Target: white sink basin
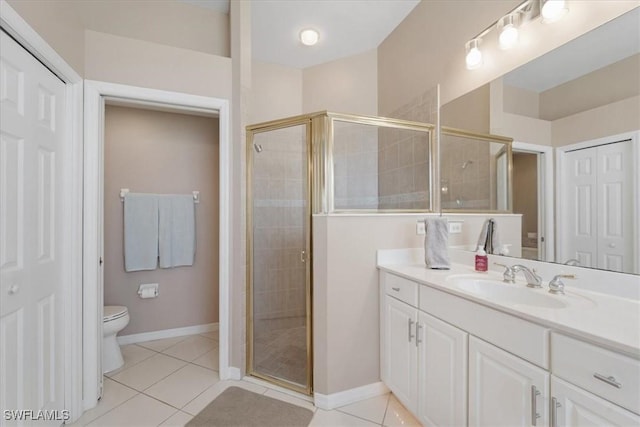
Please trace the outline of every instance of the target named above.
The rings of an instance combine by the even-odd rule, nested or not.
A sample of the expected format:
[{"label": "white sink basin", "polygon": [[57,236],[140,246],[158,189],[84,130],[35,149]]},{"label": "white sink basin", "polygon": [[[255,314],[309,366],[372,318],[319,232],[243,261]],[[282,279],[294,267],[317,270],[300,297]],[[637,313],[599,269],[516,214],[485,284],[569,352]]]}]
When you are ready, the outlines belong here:
[{"label": "white sink basin", "polygon": [[447,281],[460,290],[467,292],[488,300],[496,302],[521,306],[527,306],[550,309],[562,309],[570,306],[577,305],[584,307],[594,305],[591,301],[583,297],[575,295],[556,295],[546,292],[546,289],[535,289],[529,288],[520,283],[510,284],[497,279],[480,277],[477,275],[456,275],[448,278]]}]

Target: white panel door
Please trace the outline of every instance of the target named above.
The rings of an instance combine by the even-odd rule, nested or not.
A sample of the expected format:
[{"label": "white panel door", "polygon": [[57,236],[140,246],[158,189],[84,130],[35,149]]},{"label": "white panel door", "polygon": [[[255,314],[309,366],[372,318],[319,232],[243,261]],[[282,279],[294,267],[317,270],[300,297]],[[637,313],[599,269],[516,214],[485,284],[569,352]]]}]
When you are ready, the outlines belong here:
[{"label": "white panel door", "polygon": [[548,404],[549,376],[548,372],[494,346],[471,336],[469,340],[469,405],[468,410],[469,426],[513,427],[520,426],[548,426]]},{"label": "white panel door", "polygon": [[640,426],[640,416],[632,413],[595,395],[552,376],[551,378],[552,414],[551,427],[562,426],[573,427],[596,426]]},{"label": "white panel door", "polygon": [[566,153],[564,177],[564,198],[561,202],[560,212],[564,215],[562,223],[563,227],[562,234],[563,250],[558,261],[565,262],[570,259],[577,259],[582,266],[595,267],[597,263],[597,256],[598,242],[596,217],[597,213],[597,161],[595,149],[585,149]]},{"label": "white panel door", "polygon": [[633,247],[634,189],[632,184],[633,174],[632,167],[633,163],[632,140],[604,145],[597,147],[598,171],[598,201],[597,208],[598,252],[597,267],[614,271],[632,272],[634,267]]},{"label": "white panel door", "polygon": [[[63,354],[64,346],[62,281],[61,276],[61,236],[63,215],[60,197],[62,191],[59,152],[63,141],[64,84],[12,39],[2,32],[1,36],[0,84],[0,271],[1,276],[0,301],[0,406],[4,409],[27,410],[63,410]],[[50,424],[60,425],[62,421],[55,421]]]},{"label": "white panel door", "polygon": [[467,424],[467,348],[468,334],[461,330],[425,313],[420,312],[418,323],[419,327],[417,335],[420,339],[418,358],[419,387],[418,394],[418,414],[420,422],[426,426],[463,426]]},{"label": "white panel door", "polygon": [[415,324],[417,320],[417,309],[391,297],[385,295],[385,324],[384,328],[385,342],[386,384],[403,404],[413,413],[417,413],[417,383],[418,379],[417,364],[417,348],[415,344]]}]

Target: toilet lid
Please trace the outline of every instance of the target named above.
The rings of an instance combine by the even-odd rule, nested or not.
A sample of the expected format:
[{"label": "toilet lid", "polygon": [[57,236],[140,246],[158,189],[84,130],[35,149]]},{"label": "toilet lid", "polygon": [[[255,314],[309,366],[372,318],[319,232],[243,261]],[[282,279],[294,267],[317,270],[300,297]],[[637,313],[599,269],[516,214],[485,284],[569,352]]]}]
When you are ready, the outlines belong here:
[{"label": "toilet lid", "polygon": [[127,314],[127,307],[123,306],[104,306],[103,322],[114,320],[118,318],[122,317]]}]

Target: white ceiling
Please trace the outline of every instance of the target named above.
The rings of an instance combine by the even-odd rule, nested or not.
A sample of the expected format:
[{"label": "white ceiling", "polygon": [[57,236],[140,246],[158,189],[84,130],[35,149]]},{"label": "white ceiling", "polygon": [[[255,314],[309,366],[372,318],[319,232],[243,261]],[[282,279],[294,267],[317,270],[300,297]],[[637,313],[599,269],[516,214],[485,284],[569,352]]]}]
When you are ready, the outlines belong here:
[{"label": "white ceiling", "polygon": [[[300,68],[304,68],[364,52],[376,48],[418,4],[419,0],[261,0],[252,2],[252,46],[253,56],[255,60]],[[316,46],[303,46],[299,39],[300,30],[312,27],[320,32],[320,40]]]},{"label": "white ceiling", "polygon": [[[251,0],[252,46],[253,58],[259,61],[289,66],[297,68],[304,68],[375,49],[400,23],[421,0]],[[229,0],[182,0],[181,1],[225,13],[229,12]],[[314,28],[320,32],[320,40],[316,46],[303,46],[299,39],[299,32],[306,28]]]},{"label": "white ceiling", "polygon": [[539,93],[587,74],[640,52],[640,7],[629,12],[546,54],[520,67],[504,76],[505,84],[530,90]]}]

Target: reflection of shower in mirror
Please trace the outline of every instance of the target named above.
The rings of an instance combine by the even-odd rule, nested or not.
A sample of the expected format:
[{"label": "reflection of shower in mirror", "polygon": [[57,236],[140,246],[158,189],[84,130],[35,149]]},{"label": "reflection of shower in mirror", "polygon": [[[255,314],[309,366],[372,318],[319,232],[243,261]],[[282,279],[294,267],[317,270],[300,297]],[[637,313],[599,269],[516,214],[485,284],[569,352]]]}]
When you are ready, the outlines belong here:
[{"label": "reflection of shower in mirror", "polygon": [[462,168],[463,170],[467,168],[469,165],[474,163],[473,160],[469,160],[465,161],[462,165]]},{"label": "reflection of shower in mirror", "polygon": [[254,143],[254,148],[257,153],[261,153],[263,149],[262,146],[262,145]]}]

